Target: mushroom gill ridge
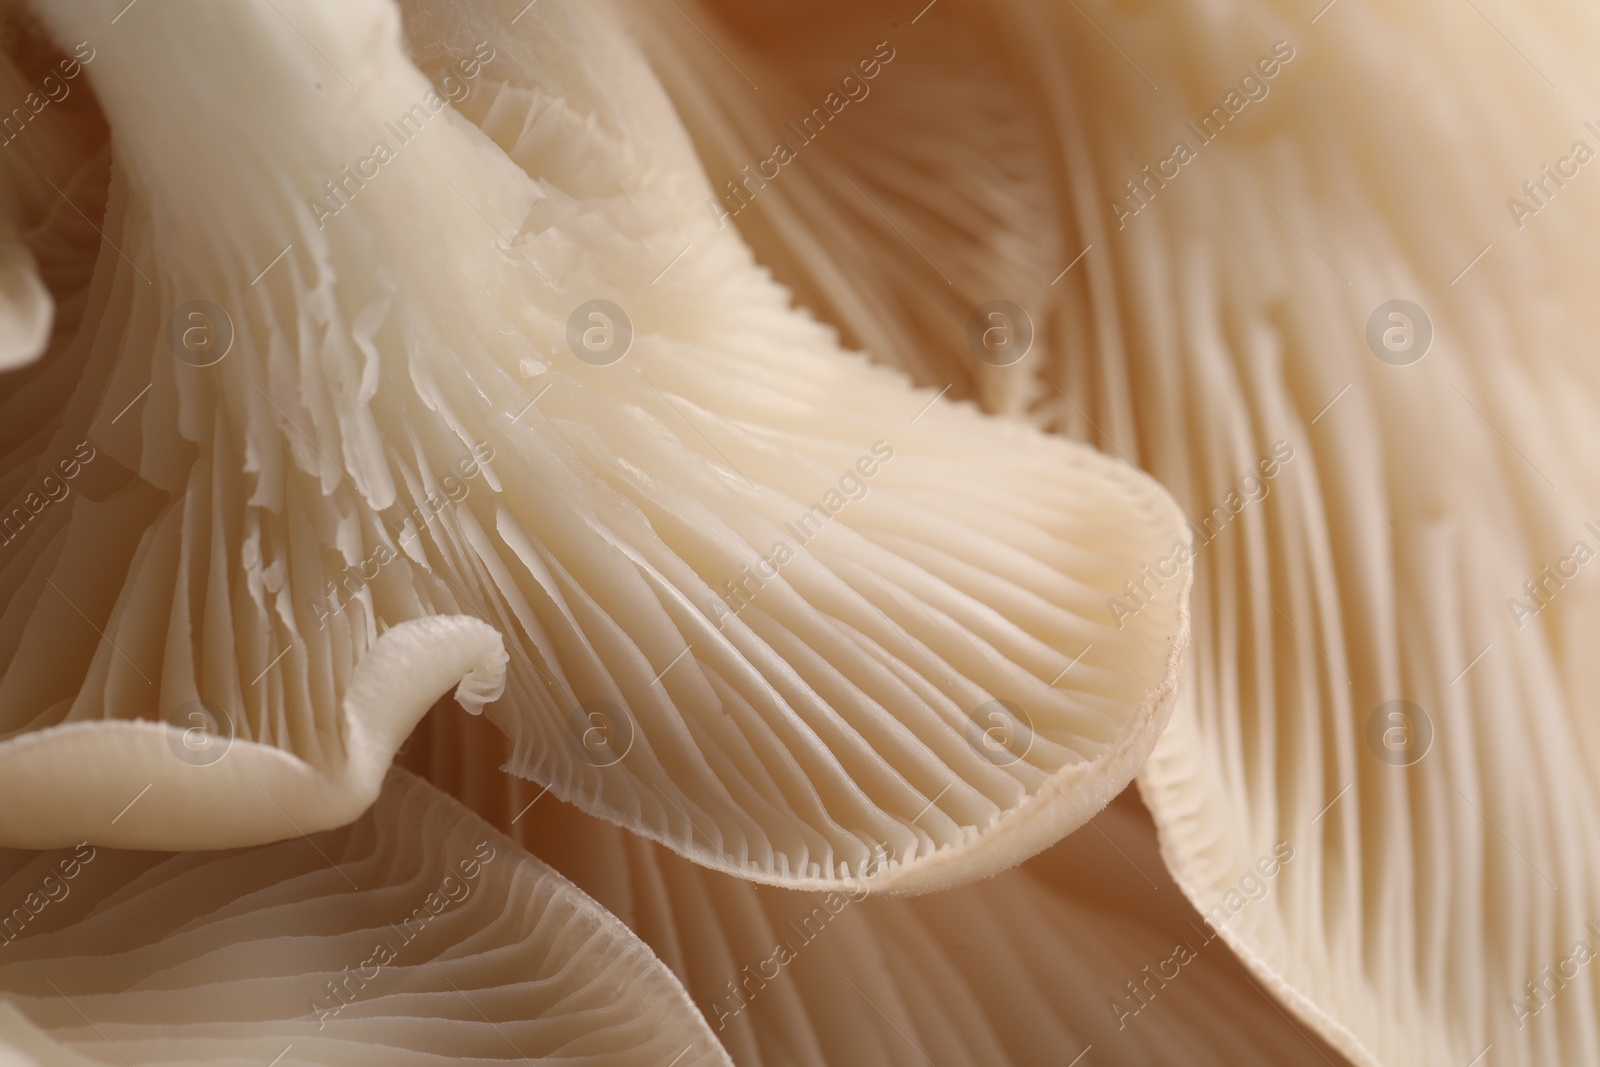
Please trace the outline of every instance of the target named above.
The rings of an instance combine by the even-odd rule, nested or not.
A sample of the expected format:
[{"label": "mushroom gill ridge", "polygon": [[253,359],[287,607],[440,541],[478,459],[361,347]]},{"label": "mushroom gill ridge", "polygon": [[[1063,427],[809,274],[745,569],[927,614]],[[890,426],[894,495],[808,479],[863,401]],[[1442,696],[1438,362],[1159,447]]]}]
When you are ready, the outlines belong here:
[{"label": "mushroom gill ridge", "polygon": [[[910,891],[957,883],[1015,864],[1086,821],[1133,777],[1166,720],[1187,635],[1188,533],[1164,490],[1117,459],[950,402],[840,348],[703,208],[709,191],[686,135],[625,32],[604,9],[562,4],[475,6],[410,58],[394,6],[370,0],[330,7],[260,3],[187,10],[153,2],[128,11],[85,69],[110,126],[112,178],[86,326],[46,357],[78,370],[56,387],[62,422],[27,452],[37,472],[86,441],[83,489],[41,511],[0,558],[1,771],[18,800],[0,807],[0,833],[17,846],[219,847],[263,842],[346,823],[374,800],[392,754],[435,697],[449,689],[513,739],[510,770],[701,863],[763,882],[822,889],[859,877]],[[89,35],[113,5],[81,0],[36,11],[58,43]],[[1124,619],[1104,606],[1131,582],[1146,583],[1148,606]],[[153,56],[191,72],[209,91],[145,76]],[[66,790],[67,768],[88,769],[95,788]]]}]

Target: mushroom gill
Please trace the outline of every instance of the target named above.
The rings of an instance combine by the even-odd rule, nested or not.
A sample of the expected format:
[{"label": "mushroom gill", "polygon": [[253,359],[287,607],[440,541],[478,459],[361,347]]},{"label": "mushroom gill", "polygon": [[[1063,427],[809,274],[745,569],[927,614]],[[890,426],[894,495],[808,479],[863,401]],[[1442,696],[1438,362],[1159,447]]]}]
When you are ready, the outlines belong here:
[{"label": "mushroom gill", "polygon": [[24,1064],[429,1064],[520,1059],[549,1065],[728,1065],[728,1057],[669,970],[622,923],[577,888],[437,789],[399,769],[390,772],[379,800],[361,819],[343,828],[253,848],[177,853],[115,849],[86,843],[61,851],[0,853],[0,900],[17,903],[25,919],[7,918],[0,954],[0,1062]]},{"label": "mushroom gill", "polygon": [[[1132,780],[1166,720],[1187,635],[1188,536],[1165,490],[1117,459],[947,400],[840,348],[702,207],[711,194],[685,132],[621,25],[603,8],[555,3],[418,9],[409,42],[391,3],[142,4],[119,17],[110,0],[71,0],[35,8],[58,46],[92,36],[96,57],[83,68],[110,125],[111,185],[85,325],[44,359],[63,368],[45,407],[13,397],[13,415],[34,428],[21,493],[82,443],[80,488],[28,518],[0,561],[1,837],[42,848],[81,841],[149,848],[244,846],[345,824],[374,800],[393,751],[446,689],[513,739],[509,770],[706,865],[761,881],[823,890],[871,870],[874,885],[934,889],[1010,867],[1080,825]],[[1134,581],[1147,591],[1141,612],[1108,620],[1101,605]]]},{"label": "mushroom gill", "polygon": [[[879,39],[898,57],[783,172],[730,211],[761,261],[847,337],[937,386],[1136,461],[1173,492],[1195,532],[1194,646],[1172,721],[1138,779],[1170,871],[1202,912],[1280,841],[1297,854],[1266,900],[1228,919],[1223,935],[1264,985],[1355,1064],[1582,1064],[1600,1059],[1600,985],[1580,974],[1600,939],[1600,732],[1594,710],[1600,602],[1587,563],[1600,550],[1593,236],[1600,212],[1588,165],[1600,144],[1594,113],[1600,24],[1592,11],[1545,3],[1291,4],[1267,0],[1142,4],[942,1],[912,17],[843,5],[681,3],[679,12],[639,2],[629,12],[713,177],[736,175]],[[973,359],[960,330],[977,302],[1006,298],[1031,317],[1035,351],[1008,368]]]}]

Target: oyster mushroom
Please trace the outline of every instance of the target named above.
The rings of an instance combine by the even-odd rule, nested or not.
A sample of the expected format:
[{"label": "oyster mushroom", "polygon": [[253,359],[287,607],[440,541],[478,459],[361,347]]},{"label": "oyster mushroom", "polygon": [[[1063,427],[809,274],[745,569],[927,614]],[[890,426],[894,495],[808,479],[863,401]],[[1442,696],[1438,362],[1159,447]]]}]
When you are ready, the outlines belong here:
[{"label": "oyster mushroom", "polygon": [[531,782],[480,772],[504,756],[506,739],[479,722],[466,725],[440,707],[421,724],[402,761],[501,827],[625,921],[677,975],[718,1039],[738,1064],[975,1064],[1139,1063],[1317,1065],[1342,1062],[1334,1051],[1282,1011],[1166,875],[1149,823],[1130,790],[1083,829],[1018,867],[960,887],[914,896],[873,893],[867,879],[826,892],[800,893],[758,885],[704,868],[549,797]]},{"label": "oyster mushroom", "polygon": [[623,924],[563,878],[445,795],[402,770],[393,770],[376,805],[349,827],[253,848],[177,854],[81,845],[72,850],[3,854],[0,898],[26,908],[26,920],[9,919],[0,955],[0,1053],[7,1063],[67,1064],[142,1063],[402,1064],[515,1058],[553,1064],[728,1064],[728,1058],[671,973]]},{"label": "oyster mushroom", "polygon": [[[712,867],[773,883],[825,889],[870,868],[876,884],[912,889],[952,884],[1010,866],[1080,825],[1131,780],[1165,721],[1186,636],[1187,533],[1164,490],[1116,459],[946,401],[840,349],[702,208],[710,192],[681,126],[630,41],[605,10],[556,3],[427,10],[415,65],[392,4],[139,5],[116,21],[115,4],[78,0],[35,9],[58,46],[92,36],[97,55],[85,72],[110,125],[112,172],[103,250],[81,329],[46,359],[72,371],[54,379],[59,422],[30,406],[33,457],[91,448],[97,486],[43,509],[0,558],[0,712],[6,719],[0,837],[32,848],[88,840],[150,849],[260,843],[348,822],[375,798],[391,755],[436,696],[449,688],[514,740],[510,770]],[[1104,604],[1137,581],[1143,608],[1119,619]],[[188,740],[219,757],[187,760]]]},{"label": "oyster mushroom", "polygon": [[[1592,236],[1600,222],[1585,163],[1600,144],[1582,101],[1595,99],[1595,15],[1545,4],[1380,8],[1256,3],[1143,5],[945,2],[897,28],[895,64],[735,220],[762,260],[846,335],[933,383],[1136,460],[1172,490],[1196,529],[1195,651],[1172,722],[1138,780],[1175,880],[1203,913],[1280,841],[1297,856],[1267,897],[1227,918],[1223,934],[1261,983],[1355,1064],[1586,1063],[1600,1055],[1600,985],[1578,973],[1600,939],[1589,923],[1600,910],[1600,745],[1594,723],[1596,594],[1589,568],[1597,487]],[[887,31],[873,12],[809,5],[680,4],[687,19],[645,4],[630,10],[713,175],[735,173],[793,108]],[[1035,320],[1035,354],[1010,369],[973,360],[958,330],[976,300],[998,295],[1022,305]],[[1181,137],[1195,158],[1157,171]],[[1263,474],[1280,441],[1294,456]],[[750,94],[731,64],[762,85]]]}]

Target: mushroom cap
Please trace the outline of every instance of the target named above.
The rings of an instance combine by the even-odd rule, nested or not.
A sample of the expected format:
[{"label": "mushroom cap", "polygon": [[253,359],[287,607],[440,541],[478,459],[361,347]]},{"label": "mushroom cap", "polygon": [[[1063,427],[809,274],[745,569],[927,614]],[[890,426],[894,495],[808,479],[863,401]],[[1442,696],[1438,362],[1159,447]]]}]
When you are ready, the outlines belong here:
[{"label": "mushroom cap", "polygon": [[396,768],[369,813],[347,827],[252,848],[164,854],[87,845],[63,852],[4,853],[0,892],[27,910],[6,929],[0,957],[0,1048],[37,1056],[38,1063],[426,1064],[512,1058],[552,1064],[728,1064],[729,1060],[677,980],[645,944],[582,891],[438,790]]},{"label": "mushroom cap", "polygon": [[[375,798],[391,755],[436,696],[450,688],[514,740],[509,770],[709,866],[773,884],[823,889],[864,877],[909,891],[953,884],[1011,866],[1084,822],[1132,779],[1166,720],[1187,635],[1188,532],[1165,490],[1117,459],[947,401],[838,347],[705,208],[710,192],[682,126],[622,26],[605,10],[573,3],[411,9],[411,42],[390,3],[258,3],[191,10],[154,4],[129,11],[84,69],[109,120],[114,164],[103,251],[83,329],[47,358],[72,368],[42,459],[87,442],[100,488],[47,507],[0,560],[1,759],[30,787],[0,807],[0,838],[34,848],[83,840],[160,849],[256,843],[345,823]],[[100,0],[72,0],[37,9],[55,41],[73,42],[114,11]]]},{"label": "mushroom cap", "polygon": [[797,892],[762,886],[710,870],[554,799],[526,780],[477,772],[504,752],[505,739],[481,723],[462,724],[436,712],[418,729],[403,759],[580,885],[647,942],[679,978],[732,1058],[740,1064],[871,1064],[1005,1067],[1015,1064],[1116,1063],[1284,1067],[1341,1062],[1334,1051],[1282,1012],[1184,896],[1163,868],[1154,828],[1130,788],[1085,827],[1018,867],[960,887],[916,896],[874,892],[865,882],[824,892]]},{"label": "mushroom cap", "polygon": [[[1589,175],[1598,130],[1578,101],[1595,98],[1600,18],[1558,4],[1488,5],[1464,19],[1449,5],[1303,7],[1274,2],[1102,6],[944,1],[891,36],[898,55],[737,223],[761,260],[843,334],[930,382],[1134,459],[1171,490],[1195,525],[1194,645],[1172,720],[1139,778],[1170,871],[1266,990],[1355,1064],[1582,1063],[1600,1058],[1600,983],[1572,976],[1600,946],[1600,857],[1597,601],[1588,553],[1600,551],[1593,501],[1600,499],[1593,235],[1600,223]],[[629,14],[714,177],[767,148],[760,136],[869,51],[881,27],[854,5],[678,3],[684,14],[636,4]],[[960,320],[975,290],[1004,289],[1040,323],[1035,356],[1011,369],[975,365],[940,323]],[[1257,865],[1281,845],[1295,856],[1264,892]],[[907,240],[946,268],[951,284],[911,284],[931,272]],[[1196,153],[1173,177],[1176,138]],[[762,86],[751,94],[730,62]]]}]

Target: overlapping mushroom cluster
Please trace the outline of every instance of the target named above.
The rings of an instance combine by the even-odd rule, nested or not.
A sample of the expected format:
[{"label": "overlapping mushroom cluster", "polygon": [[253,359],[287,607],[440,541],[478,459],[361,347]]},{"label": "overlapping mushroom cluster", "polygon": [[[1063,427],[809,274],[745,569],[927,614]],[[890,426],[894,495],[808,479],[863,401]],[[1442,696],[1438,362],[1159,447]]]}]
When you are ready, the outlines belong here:
[{"label": "overlapping mushroom cluster", "polygon": [[[1572,843],[1595,839],[1600,762],[1581,650],[1596,604],[1575,592],[1516,640],[1488,616],[1594,486],[1594,375],[1580,246],[1570,231],[1533,233],[1455,288],[1433,278],[1481,177],[1422,201],[1375,178],[1378,129],[1413,152],[1509,154],[1510,114],[1463,132],[1458,99],[1436,87],[1423,117],[1376,127],[1315,91],[1316,77],[1372,97],[1371,69],[1418,27],[1358,11],[1319,53],[1287,10],[1189,11],[1182,26],[1097,8],[1180,92],[1135,98],[1083,9],[1035,0],[888,15],[841,5],[761,12],[677,2],[45,0],[0,6],[0,90],[20,100],[0,155],[0,797],[0,1048],[16,1063],[571,1061],[589,1063],[1355,1062],[1547,1062],[1600,1048],[1593,992],[1576,987],[1543,1029],[1498,1007],[1579,936],[1600,875]],[[1253,113],[1138,202],[1106,216],[1105,192],[1242,63]],[[1366,347],[1362,307],[1401,293],[1435,307],[1436,357],[1408,379]],[[1367,743],[1371,708],[1399,698],[1431,707],[1432,760]],[[1469,42],[1451,37],[1425,53],[1439,85],[1471,85]],[[1548,277],[1548,301],[1522,309],[1486,297]],[[1266,41],[1272,75],[1233,40]]]}]

